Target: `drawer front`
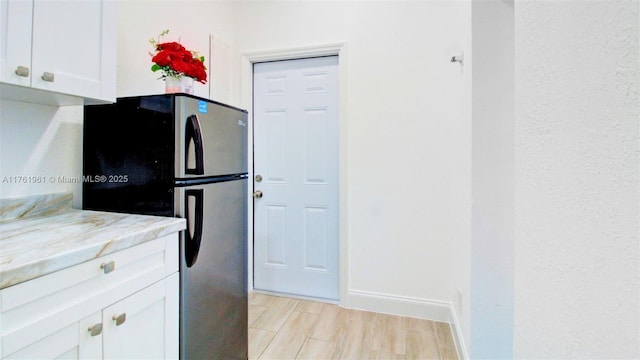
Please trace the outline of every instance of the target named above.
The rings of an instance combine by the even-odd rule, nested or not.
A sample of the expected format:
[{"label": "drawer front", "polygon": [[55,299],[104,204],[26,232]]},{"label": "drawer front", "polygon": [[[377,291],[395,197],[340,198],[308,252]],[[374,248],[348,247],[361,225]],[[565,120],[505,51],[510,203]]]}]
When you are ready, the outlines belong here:
[{"label": "drawer front", "polygon": [[176,233],[108,255],[4,289],[0,291],[0,337],[44,318],[66,313],[68,309],[76,307],[73,312],[78,319],[115,302],[177,271],[178,263],[178,234]]}]

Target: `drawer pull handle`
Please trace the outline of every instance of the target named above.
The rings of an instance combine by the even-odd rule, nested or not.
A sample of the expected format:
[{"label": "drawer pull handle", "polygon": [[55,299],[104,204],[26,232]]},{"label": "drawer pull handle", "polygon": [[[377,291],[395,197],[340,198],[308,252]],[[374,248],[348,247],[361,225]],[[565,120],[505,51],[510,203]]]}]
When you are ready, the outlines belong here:
[{"label": "drawer pull handle", "polygon": [[54,73],[46,72],[45,71],[41,77],[41,79],[47,82],[54,82]]},{"label": "drawer pull handle", "polygon": [[18,66],[16,70],[15,69],[15,74],[22,77],[28,77],[29,75],[29,68],[24,66]]},{"label": "drawer pull handle", "polygon": [[115,315],[111,318],[116,321],[116,326],[118,326],[122,324],[126,321],[126,313],[123,313],[119,315]]},{"label": "drawer pull handle", "polygon": [[107,274],[115,270],[115,262],[113,261],[111,261],[107,263],[102,263],[100,266],[101,269],[103,269],[104,274]]},{"label": "drawer pull handle", "polygon": [[90,333],[90,334],[92,337],[100,335],[102,332],[103,327],[102,323],[98,323],[88,328],[88,330]]}]

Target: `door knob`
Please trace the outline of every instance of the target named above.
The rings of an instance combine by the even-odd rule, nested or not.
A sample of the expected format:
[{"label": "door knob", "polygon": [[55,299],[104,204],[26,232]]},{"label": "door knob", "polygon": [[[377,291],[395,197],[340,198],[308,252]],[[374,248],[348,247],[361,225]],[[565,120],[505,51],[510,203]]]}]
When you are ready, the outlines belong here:
[{"label": "door knob", "polygon": [[263,197],[263,192],[259,190],[258,190],[254,192],[253,195],[254,198],[258,198],[258,199]]}]

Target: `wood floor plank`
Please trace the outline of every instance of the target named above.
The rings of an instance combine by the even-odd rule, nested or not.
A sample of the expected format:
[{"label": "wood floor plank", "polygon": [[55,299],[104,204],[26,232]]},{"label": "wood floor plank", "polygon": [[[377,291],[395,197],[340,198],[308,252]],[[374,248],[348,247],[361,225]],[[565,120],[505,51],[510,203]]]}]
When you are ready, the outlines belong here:
[{"label": "wood floor plank", "polygon": [[302,347],[317,321],[318,314],[314,314],[292,311],[290,315],[284,323],[281,328],[258,359],[294,359]]},{"label": "wood floor plank", "polygon": [[347,310],[339,306],[331,304],[324,304],[319,315],[319,319],[311,335],[311,338],[327,341],[334,341],[336,337],[339,338],[346,334],[349,320]]},{"label": "wood floor plank", "polygon": [[249,328],[248,331],[249,344],[248,351],[248,355],[250,360],[258,359],[258,358],[266,348],[276,334],[275,332],[271,331]]},{"label": "wood floor plank", "polygon": [[436,322],[435,326],[437,335],[441,358],[449,360],[457,360],[458,358],[456,349],[451,330],[450,324],[441,322]]},{"label": "wood floor plank", "polygon": [[267,309],[267,307],[262,305],[256,305],[250,304],[248,307],[248,326],[251,327],[255,322]]},{"label": "wood floor plank", "polygon": [[402,317],[383,314],[379,314],[378,321],[379,322],[381,331],[380,338],[380,348],[378,351],[378,358],[391,358],[395,355],[405,354],[405,337],[404,318]]},{"label": "wood floor plank", "polygon": [[335,339],[336,347],[333,357],[337,359],[371,359],[378,351],[380,346],[379,335],[379,324],[372,322],[367,322],[356,320],[349,320],[348,327],[346,335]]},{"label": "wood floor plank", "polygon": [[332,356],[335,350],[335,343],[325,341],[309,338],[308,337],[297,355],[296,359],[305,360],[317,360],[332,359]]},{"label": "wood floor plank", "polygon": [[320,314],[323,308],[324,304],[320,302],[308,301],[303,300],[299,300],[297,305],[295,309],[295,311],[311,313]]},{"label": "wood floor plank", "polygon": [[409,329],[423,331],[431,332],[435,333],[436,330],[435,327],[436,322],[429,320],[415,318],[405,317],[404,323],[405,329]]},{"label": "wood floor plank", "polygon": [[[267,308],[257,320],[252,325],[253,328],[272,331],[278,331],[288,317],[293,311],[297,304],[298,300],[289,298],[279,297],[273,297],[273,299],[265,299],[269,300]],[[258,299],[265,300],[264,295],[263,295]],[[260,302],[257,304],[264,304],[264,302]]]},{"label": "wood floor plank", "polygon": [[249,311],[249,356],[250,360],[263,359],[368,359],[457,359],[455,345],[449,324],[420,319],[369,312],[360,310],[346,309],[338,305],[253,293],[249,297]]},{"label": "wood floor plank", "polygon": [[366,322],[373,322],[377,320],[378,314],[374,312],[365,311],[361,310],[353,309],[349,309],[348,312],[350,320],[354,320]]},{"label": "wood floor plank", "polygon": [[270,305],[279,298],[279,297],[253,292],[252,291],[249,295],[249,303],[255,305],[259,305],[268,306]]},{"label": "wood floor plank", "polygon": [[423,360],[428,359],[440,359],[439,348],[437,342],[437,336],[435,332],[421,331],[407,328],[405,337],[406,345],[405,359],[419,359]]}]

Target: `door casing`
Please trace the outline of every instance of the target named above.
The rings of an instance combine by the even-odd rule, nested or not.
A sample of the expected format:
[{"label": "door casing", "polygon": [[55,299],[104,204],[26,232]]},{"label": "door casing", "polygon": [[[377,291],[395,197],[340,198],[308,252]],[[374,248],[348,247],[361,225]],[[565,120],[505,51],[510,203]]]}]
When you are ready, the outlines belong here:
[{"label": "door casing", "polygon": [[[347,43],[332,43],[322,45],[284,49],[279,49],[256,52],[246,52],[241,55],[241,82],[240,103],[242,108],[249,109],[248,124],[249,134],[253,134],[253,63],[260,62],[286,60],[333,55],[337,55],[339,59],[338,69],[339,73],[339,127],[338,131],[339,157],[339,184],[338,188],[339,198],[339,295],[339,303],[344,306],[348,306],[347,300],[348,290],[348,261],[349,257],[348,248],[348,203],[347,199],[348,179],[347,166],[348,162],[347,143],[348,120],[347,113]],[[253,224],[253,201],[249,201],[248,214],[249,218],[248,241],[248,282],[249,290],[253,290],[253,241],[254,237]],[[248,159],[249,164],[253,164],[253,139],[249,140]],[[254,179],[253,166],[249,166],[249,178]],[[254,186],[250,186],[247,192],[252,193]]]}]

